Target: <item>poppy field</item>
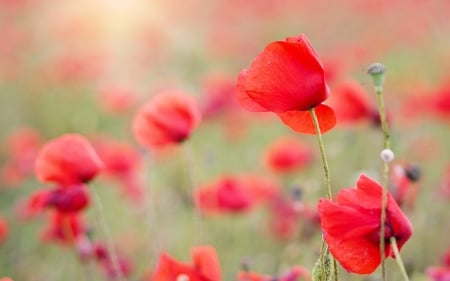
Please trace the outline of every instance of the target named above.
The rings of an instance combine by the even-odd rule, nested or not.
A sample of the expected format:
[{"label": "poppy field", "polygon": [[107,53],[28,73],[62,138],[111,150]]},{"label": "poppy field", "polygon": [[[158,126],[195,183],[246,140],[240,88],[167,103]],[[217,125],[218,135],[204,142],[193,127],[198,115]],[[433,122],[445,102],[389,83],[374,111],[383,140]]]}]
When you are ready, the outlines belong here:
[{"label": "poppy field", "polygon": [[366,1],[260,0],[169,1],[119,0],[70,1],[0,0],[0,281],[118,280],[125,281],[318,281],[359,280],[450,281],[450,21],[450,4],[445,1]]}]

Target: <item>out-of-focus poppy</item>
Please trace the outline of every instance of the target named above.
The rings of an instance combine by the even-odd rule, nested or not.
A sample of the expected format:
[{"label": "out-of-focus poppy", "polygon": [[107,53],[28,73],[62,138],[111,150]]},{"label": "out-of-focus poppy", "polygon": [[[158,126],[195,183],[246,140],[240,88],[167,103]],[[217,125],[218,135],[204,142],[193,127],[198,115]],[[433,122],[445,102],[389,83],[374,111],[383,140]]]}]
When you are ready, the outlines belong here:
[{"label": "out-of-focus poppy", "polygon": [[431,266],[426,268],[426,274],[431,281],[446,281],[450,280],[450,247],[446,252],[441,259],[441,265],[437,266]]},{"label": "out-of-focus poppy", "polygon": [[90,202],[90,198],[86,186],[82,184],[62,187],[55,187],[48,189],[39,190],[30,195],[24,203],[19,206],[19,216],[24,219],[30,218],[43,212],[47,208],[53,208],[61,213],[75,213],[80,211],[87,207]]},{"label": "out-of-focus poppy", "polygon": [[68,186],[81,183],[86,183],[93,179],[103,167],[103,164],[96,152],[87,139],[81,135],[73,134],[67,134],[50,141],[45,144],[40,151],[37,157],[35,165],[35,172],[39,180],[45,182],[52,182],[57,183],[63,186]]},{"label": "out-of-focus poppy", "polygon": [[318,119],[321,132],[325,133],[334,127],[336,121],[334,111],[323,103],[329,95],[329,89],[325,80],[325,73],[317,55],[304,34],[294,37],[289,37],[284,41],[271,42],[254,60],[249,68],[240,72],[237,83],[238,99],[243,107],[251,111],[268,111],[276,113],[286,125],[295,131],[305,133],[315,134],[315,127],[309,110],[314,109]]},{"label": "out-of-focus poppy", "polygon": [[200,110],[194,98],[181,91],[172,90],[163,92],[158,94],[138,110],[134,117],[132,127],[135,138],[141,145],[151,150],[161,148],[166,146],[180,143],[187,139],[198,125],[201,119]]},{"label": "out-of-focus poppy", "polygon": [[104,168],[102,171],[105,175],[117,181],[122,189],[124,194],[135,202],[141,202],[143,198],[143,187],[138,178],[138,173],[142,160],[141,155],[136,148],[126,143],[107,138],[101,138],[95,141],[94,145],[99,156],[104,164]]},{"label": "out-of-focus poppy", "polygon": [[292,137],[284,137],[277,140],[269,146],[264,156],[264,162],[267,167],[271,170],[278,173],[287,173],[296,171],[306,166],[312,162],[313,158],[313,154],[311,149],[305,144]]},{"label": "out-of-focus poppy", "polygon": [[299,280],[308,281],[310,280],[310,275],[307,269],[301,266],[294,266],[287,272],[279,276],[275,277],[273,276],[260,274],[255,272],[247,271],[243,271],[239,272],[237,277],[238,281],[268,281],[272,280],[287,281],[295,281]]},{"label": "out-of-focus poppy", "polygon": [[5,141],[4,148],[7,159],[4,166],[0,169],[0,176],[3,183],[8,186],[13,186],[18,184],[28,176],[32,175],[35,159],[40,147],[42,144],[41,136],[37,131],[31,128],[19,128],[9,135]]},{"label": "out-of-focus poppy", "polygon": [[404,207],[413,208],[418,194],[418,188],[417,184],[416,184],[420,177],[420,170],[418,166],[413,164],[396,164],[391,171],[390,182],[389,188],[392,195],[395,200],[399,206]]},{"label": "out-of-focus poppy", "polygon": [[377,108],[373,105],[366,90],[360,85],[352,80],[348,80],[336,86],[333,90],[333,95],[330,99],[330,103],[336,113],[337,123],[340,124],[350,124],[361,121],[368,121],[372,122],[372,119],[376,117]]},{"label": "out-of-focus poppy", "polygon": [[0,216],[0,245],[5,241],[8,235],[8,225],[6,221],[3,217]]},{"label": "out-of-focus poppy", "polygon": [[90,202],[90,198],[87,191],[87,187],[82,184],[81,184],[63,188],[55,188],[51,190],[48,194],[46,205],[54,208],[61,213],[75,213],[80,211],[87,207]]},{"label": "out-of-focus poppy", "polygon": [[[330,252],[346,270],[360,274],[369,274],[376,270],[381,262],[381,258],[379,246],[380,240],[380,227],[382,188],[377,182],[362,174],[356,184],[356,188],[350,188],[342,189],[337,196],[336,203],[326,198],[319,201],[318,208],[321,219],[321,225],[325,240],[329,247]],[[391,195],[387,193],[387,200],[385,230],[385,256],[394,257],[394,253],[391,247],[390,238],[395,237],[400,250],[405,242],[409,239],[413,232],[411,224],[406,216],[401,210]]]},{"label": "out-of-focus poppy", "polygon": [[81,215],[77,213],[73,214],[65,214],[58,211],[52,211],[50,214],[47,227],[43,231],[41,236],[44,241],[53,242],[59,242],[64,245],[73,245],[82,234],[85,233],[85,227]]},{"label": "out-of-focus poppy", "polygon": [[207,213],[240,213],[245,212],[256,206],[258,202],[263,202],[274,197],[278,192],[278,187],[272,183],[266,180],[244,175],[245,176],[224,176],[208,184],[197,189],[195,195],[197,207],[201,210]]},{"label": "out-of-focus poppy", "polygon": [[125,276],[129,276],[132,272],[133,267],[131,261],[122,255],[117,252],[116,260],[113,260],[113,258],[107,247],[101,242],[97,242],[93,244],[93,257],[97,261],[99,265],[110,279],[116,279],[119,275]]},{"label": "out-of-focus poppy", "polygon": [[114,113],[123,113],[127,112],[133,108],[136,103],[137,99],[137,95],[134,89],[128,86],[118,85],[108,85],[103,87],[99,90],[98,99],[100,106],[109,112]]},{"label": "out-of-focus poppy", "polygon": [[192,264],[177,261],[168,254],[164,252],[160,257],[152,276],[152,281],[168,281],[179,280],[178,278],[185,276],[190,281],[221,281],[221,270],[217,254],[214,248],[210,246],[199,246],[192,249],[191,254]]}]

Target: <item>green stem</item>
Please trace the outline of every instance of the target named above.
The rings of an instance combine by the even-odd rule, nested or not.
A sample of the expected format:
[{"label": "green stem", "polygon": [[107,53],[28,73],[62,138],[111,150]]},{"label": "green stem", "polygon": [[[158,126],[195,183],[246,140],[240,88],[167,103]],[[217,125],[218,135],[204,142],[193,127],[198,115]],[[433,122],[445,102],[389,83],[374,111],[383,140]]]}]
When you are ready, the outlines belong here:
[{"label": "green stem", "polygon": [[106,221],[104,214],[104,210],[102,202],[97,192],[97,190],[95,186],[92,187],[94,200],[97,206],[99,215],[100,215],[100,222],[107,240],[107,246],[109,251],[111,255],[111,260],[112,264],[118,275],[117,275],[119,280],[122,281],[126,281],[125,276],[124,276],[120,267],[117,253],[114,247],[114,246],[111,233],[107,224]]},{"label": "green stem", "polygon": [[395,237],[391,237],[390,240],[391,246],[394,252],[395,257],[397,264],[399,267],[403,277],[405,281],[409,281],[409,277],[408,276],[402,260],[400,255],[396,239]]},{"label": "green stem", "polygon": [[[379,244],[381,260],[382,278],[383,281],[387,281],[387,276],[385,262],[385,226],[386,216],[387,194],[387,190],[389,171],[389,163],[385,160],[383,164],[382,183],[382,198],[381,207],[380,230],[380,246]],[[381,87],[375,87],[376,95],[379,114],[380,118],[381,126],[384,136],[384,149],[390,149],[390,137],[387,122],[383,96],[383,91]]]},{"label": "green stem", "polygon": [[187,170],[191,187],[192,200],[193,204],[193,210],[195,235],[194,235],[196,242],[200,243],[202,240],[202,218],[200,210],[196,205],[195,198],[195,191],[198,186],[197,177],[194,160],[194,155],[193,150],[190,143],[186,142],[183,146],[186,162]]},{"label": "green stem", "polygon": [[324,178],[325,184],[327,188],[327,195],[328,199],[332,199],[331,181],[330,179],[328,162],[327,160],[323,142],[321,131],[319,125],[319,124],[316,113],[315,114],[314,108],[313,108],[309,110],[312,118],[317,137],[320,151],[324,174]]},{"label": "green stem", "polygon": [[145,185],[144,192],[143,196],[145,200],[144,205],[144,209],[143,214],[146,227],[148,237],[152,237],[151,245],[152,251],[147,251],[149,254],[149,264],[155,263],[158,258],[159,253],[163,247],[162,240],[160,236],[158,231],[155,230],[159,224],[157,213],[157,208],[155,200],[155,194],[154,189],[156,184],[155,183],[154,174],[153,172],[156,166],[154,163],[154,155],[150,152],[145,153],[143,159],[143,172],[141,176],[141,180]]},{"label": "green stem", "polygon": [[[327,195],[328,199],[332,200],[332,195],[331,182],[328,163],[323,142],[322,135],[318,119],[316,114],[314,108],[309,110],[312,118],[317,137],[318,141],[321,158],[323,167],[325,184],[327,188]],[[323,235],[322,236],[322,244],[320,252],[320,257],[322,268],[322,272],[324,272],[324,267],[323,269],[325,255],[328,253],[328,248],[324,247],[325,243]],[[338,281],[338,277],[337,264],[336,260],[333,257],[333,277],[334,281]]]}]

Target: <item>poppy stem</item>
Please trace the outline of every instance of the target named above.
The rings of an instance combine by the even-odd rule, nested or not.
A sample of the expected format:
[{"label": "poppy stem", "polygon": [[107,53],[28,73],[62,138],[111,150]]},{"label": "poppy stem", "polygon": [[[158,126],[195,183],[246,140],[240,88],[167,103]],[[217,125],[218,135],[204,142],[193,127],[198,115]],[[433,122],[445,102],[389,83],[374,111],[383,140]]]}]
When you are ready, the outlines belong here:
[{"label": "poppy stem", "polygon": [[391,246],[394,252],[395,258],[397,263],[399,267],[403,277],[405,281],[409,281],[409,277],[408,276],[402,260],[400,255],[396,239],[394,236],[390,238],[390,240]]},{"label": "poppy stem", "polygon": [[329,168],[327,159],[324,147],[322,136],[317,116],[315,112],[314,108],[313,108],[309,110],[312,118],[317,137],[319,146],[322,163],[323,164],[324,178],[325,184],[327,188],[327,196],[331,201],[332,197],[331,182],[329,172]]},{"label": "poppy stem", "polygon": [[[382,280],[387,281],[387,276],[385,262],[385,226],[386,216],[387,194],[387,190],[389,171],[389,161],[383,161],[382,184],[382,198],[381,207],[380,240],[380,254],[381,258]],[[384,149],[390,149],[390,136],[389,134],[386,116],[384,104],[383,91],[383,87],[375,87],[376,96],[378,109],[380,118],[381,126],[384,136]]]},{"label": "poppy stem", "polygon": [[153,190],[154,190],[154,182],[153,178],[152,173],[154,166],[154,155],[150,151],[146,151],[143,156],[143,165],[142,182],[147,184],[148,188],[144,188],[144,195],[145,201],[144,210],[143,214],[147,228],[148,233],[148,237],[152,237],[153,242],[151,242],[152,249],[154,254],[150,254],[150,264],[154,263],[161,249],[161,242],[160,235],[158,235],[158,231],[153,231],[154,228],[159,225],[157,219],[156,204],[154,198],[155,198]]},{"label": "poppy stem", "polygon": [[202,241],[202,230],[201,232],[202,224],[202,219],[201,214],[199,208],[197,208],[195,200],[195,191],[198,186],[196,170],[195,167],[196,167],[194,159],[194,155],[192,147],[188,141],[183,144],[184,155],[185,154],[187,170],[191,187],[192,200],[193,204],[193,210],[195,235],[194,236],[198,243]]},{"label": "poppy stem", "polygon": [[[314,108],[309,109],[311,115],[316,133],[318,141],[321,158],[323,167],[325,184],[327,188],[327,195],[328,199],[332,200],[332,195],[331,182],[328,163],[323,142],[322,135],[318,119],[316,114]],[[324,272],[325,255],[329,254],[328,253],[328,248],[324,246],[325,242],[322,234],[322,244],[320,252],[320,258],[321,262],[322,272]],[[336,260],[333,257],[333,280],[338,281],[338,277],[337,264]]]},{"label": "poppy stem", "polygon": [[117,273],[117,276],[120,281],[126,281],[126,279],[120,267],[118,256],[116,250],[115,250],[113,241],[111,233],[109,228],[106,222],[106,218],[105,218],[103,205],[96,188],[94,184],[92,187],[94,200],[98,210],[98,213],[100,217],[100,224],[102,225],[103,231],[106,237],[107,241],[107,246],[109,251],[111,255],[111,259],[112,265],[114,269]]}]

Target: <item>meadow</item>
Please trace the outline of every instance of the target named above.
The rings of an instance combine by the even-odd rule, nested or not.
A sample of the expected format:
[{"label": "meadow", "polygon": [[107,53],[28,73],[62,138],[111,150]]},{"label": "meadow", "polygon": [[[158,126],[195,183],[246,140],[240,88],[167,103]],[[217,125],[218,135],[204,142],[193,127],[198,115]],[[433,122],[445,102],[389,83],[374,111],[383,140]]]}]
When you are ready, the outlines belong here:
[{"label": "meadow", "polygon": [[[247,79],[242,91],[242,69],[253,75],[254,61],[269,44],[297,44],[285,40],[304,33],[323,69],[321,86],[330,88],[329,95],[313,105],[318,107],[324,104],[333,109],[337,121],[322,135],[333,199],[341,191],[355,186],[362,173],[381,184],[388,173],[386,187],[395,202],[411,223],[412,233],[399,252],[410,281],[450,281],[450,74],[450,5],[444,1],[295,1],[189,0],[185,1],[101,0],[62,1],[0,0],[0,280],[29,281],[88,280],[197,281],[263,281],[330,280],[314,277],[313,268],[324,252],[321,233],[333,236],[317,206],[328,196],[317,132],[302,133],[283,123],[271,106],[289,104],[266,98],[263,112],[251,112],[242,105],[241,95],[253,80]],[[379,153],[386,147],[376,90],[367,69],[376,61],[386,66],[382,94],[393,161],[382,161]],[[405,280],[395,258],[386,258],[387,278],[383,278],[381,266],[369,274],[354,273],[337,257],[339,280]],[[146,129],[147,116],[136,126],[139,113],[160,94],[175,91],[173,99],[178,114],[172,119],[164,117],[165,105],[156,107],[153,128]],[[44,157],[43,147],[67,134],[79,136],[84,140],[61,146]],[[180,135],[161,135],[158,130],[166,125],[182,131]],[[359,198],[365,216],[373,211]],[[380,237],[363,238],[376,244]],[[354,256],[355,264],[365,259]],[[58,177],[79,177],[79,181]],[[340,217],[332,217],[329,222],[340,221]],[[63,193],[73,187],[73,195]],[[388,207],[388,220],[394,211]],[[270,77],[262,82],[272,85]]]}]

